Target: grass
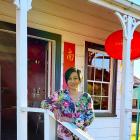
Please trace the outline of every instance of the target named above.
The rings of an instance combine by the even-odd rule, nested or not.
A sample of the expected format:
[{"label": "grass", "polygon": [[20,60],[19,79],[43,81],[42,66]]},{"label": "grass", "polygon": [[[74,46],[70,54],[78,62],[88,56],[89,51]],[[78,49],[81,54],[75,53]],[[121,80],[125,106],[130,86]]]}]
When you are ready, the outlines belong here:
[{"label": "grass", "polygon": [[[136,121],[134,121],[132,122],[132,136],[131,136],[131,140],[136,140]],[[140,140],[140,130],[139,130],[139,139],[138,140]],[[140,128],[139,128],[140,129]]]}]

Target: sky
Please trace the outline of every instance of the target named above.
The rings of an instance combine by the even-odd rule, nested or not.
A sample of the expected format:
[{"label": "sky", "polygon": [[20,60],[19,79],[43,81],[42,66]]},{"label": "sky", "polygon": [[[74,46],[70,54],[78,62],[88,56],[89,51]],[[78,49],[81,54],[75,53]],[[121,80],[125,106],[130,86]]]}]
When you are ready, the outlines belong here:
[{"label": "sky", "polygon": [[136,60],[134,60],[134,75],[139,78],[140,78],[140,59]]},{"label": "sky", "polygon": [[129,1],[137,4],[140,5],[140,0],[127,0]]}]

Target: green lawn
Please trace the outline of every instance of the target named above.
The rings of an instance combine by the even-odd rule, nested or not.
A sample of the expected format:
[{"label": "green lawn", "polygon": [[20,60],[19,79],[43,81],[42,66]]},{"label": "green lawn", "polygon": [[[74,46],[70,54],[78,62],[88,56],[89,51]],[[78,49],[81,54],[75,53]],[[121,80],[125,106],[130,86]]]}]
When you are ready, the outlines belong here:
[{"label": "green lawn", "polygon": [[[136,122],[132,122],[132,133],[131,140],[136,140]],[[139,129],[139,134],[140,134],[140,130]],[[139,136],[139,140],[140,140],[140,135]]]},{"label": "green lawn", "polygon": [[[134,134],[132,137],[131,135],[131,140],[136,140],[136,138]],[[139,138],[138,140],[140,140],[140,135]]]}]

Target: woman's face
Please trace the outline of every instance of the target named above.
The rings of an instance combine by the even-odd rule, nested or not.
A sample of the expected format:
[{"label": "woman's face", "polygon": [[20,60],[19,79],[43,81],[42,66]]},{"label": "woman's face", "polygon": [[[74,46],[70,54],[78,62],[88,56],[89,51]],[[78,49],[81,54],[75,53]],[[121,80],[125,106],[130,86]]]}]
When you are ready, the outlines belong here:
[{"label": "woman's face", "polygon": [[80,80],[79,80],[77,72],[72,72],[67,82],[68,88],[73,90],[78,88],[79,83],[80,85]]}]

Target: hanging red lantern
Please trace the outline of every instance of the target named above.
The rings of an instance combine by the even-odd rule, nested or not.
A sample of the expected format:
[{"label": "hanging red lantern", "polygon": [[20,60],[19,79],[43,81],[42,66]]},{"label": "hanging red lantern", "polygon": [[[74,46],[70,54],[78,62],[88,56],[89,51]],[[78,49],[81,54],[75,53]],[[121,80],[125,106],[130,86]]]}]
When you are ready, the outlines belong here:
[{"label": "hanging red lantern", "polygon": [[[123,30],[119,30],[119,31],[114,32],[110,35],[108,37],[105,42],[105,49],[108,55],[113,58],[116,59],[122,60],[123,43]],[[130,50],[131,54],[131,60],[133,60],[140,57],[140,33],[136,31],[135,30],[132,41],[131,42],[131,52]]]}]

